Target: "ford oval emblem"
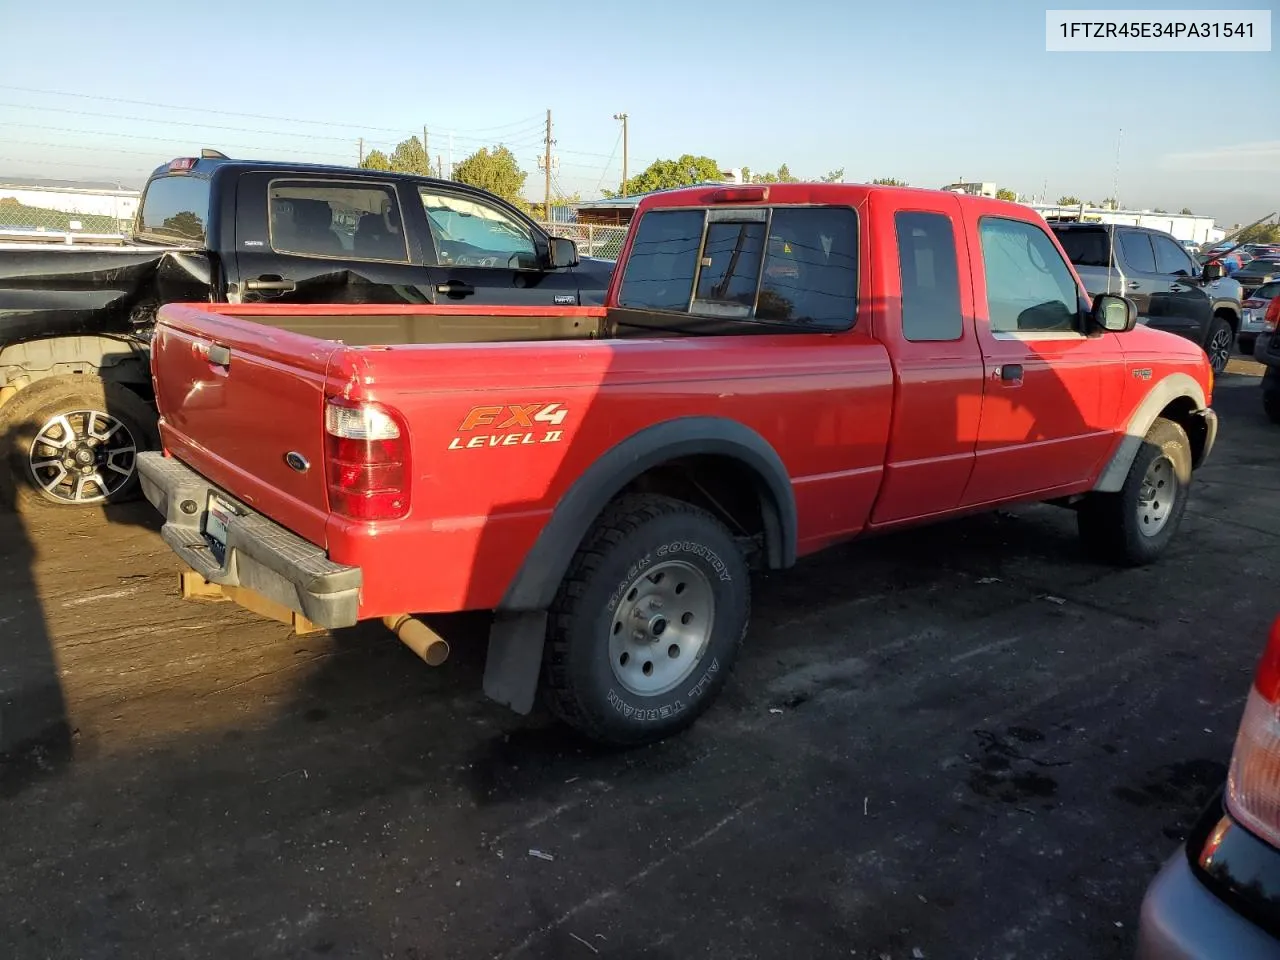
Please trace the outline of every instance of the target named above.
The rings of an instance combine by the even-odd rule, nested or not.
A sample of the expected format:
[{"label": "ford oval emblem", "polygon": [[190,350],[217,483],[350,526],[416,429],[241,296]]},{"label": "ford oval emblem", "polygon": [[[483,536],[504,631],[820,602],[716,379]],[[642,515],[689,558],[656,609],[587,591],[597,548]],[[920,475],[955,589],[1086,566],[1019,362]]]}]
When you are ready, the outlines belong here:
[{"label": "ford oval emblem", "polygon": [[310,466],[309,461],[301,454],[294,451],[290,451],[285,456],[285,460],[289,467],[300,473],[304,473],[308,471]]}]

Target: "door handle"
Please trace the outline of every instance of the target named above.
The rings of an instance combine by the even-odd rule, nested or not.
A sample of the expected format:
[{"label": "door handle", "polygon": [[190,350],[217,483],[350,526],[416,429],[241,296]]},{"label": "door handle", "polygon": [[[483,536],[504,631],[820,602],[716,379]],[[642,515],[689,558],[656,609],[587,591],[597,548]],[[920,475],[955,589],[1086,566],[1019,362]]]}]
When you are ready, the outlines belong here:
[{"label": "door handle", "polygon": [[998,367],[997,376],[992,379],[998,378],[1001,382],[1008,384],[1017,384],[1022,382],[1023,376],[1023,366],[1020,364],[1005,364]]},{"label": "door handle", "polygon": [[475,289],[472,285],[462,281],[456,280],[449,280],[444,283],[437,284],[435,289],[437,293],[449,296],[467,296],[475,293]]},{"label": "door handle", "polygon": [[1141,288],[1141,284],[1137,281],[1128,281],[1126,285],[1126,289],[1136,290]]},{"label": "door handle", "polygon": [[289,280],[283,279],[278,276],[264,276],[259,278],[245,281],[244,288],[250,291],[266,291],[291,292],[296,290],[296,282]]},{"label": "door handle", "polygon": [[213,365],[224,368],[229,368],[231,357],[231,351],[228,346],[217,344],[210,344],[205,352],[208,362]]}]

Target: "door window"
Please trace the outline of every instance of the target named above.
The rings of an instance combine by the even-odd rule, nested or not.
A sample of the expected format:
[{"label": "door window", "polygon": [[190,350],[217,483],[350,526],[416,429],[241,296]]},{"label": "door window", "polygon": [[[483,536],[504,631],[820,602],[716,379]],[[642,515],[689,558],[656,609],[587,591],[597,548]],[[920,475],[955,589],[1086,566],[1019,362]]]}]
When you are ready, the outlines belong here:
[{"label": "door window", "polygon": [[988,217],[981,220],[980,235],[987,290],[987,303],[990,328],[993,333],[1066,333],[1076,331],[1079,311],[1079,292],[1069,268],[1046,233],[1031,223],[1001,218]]},{"label": "door window", "polygon": [[1155,249],[1157,273],[1171,275],[1191,276],[1193,272],[1191,262],[1185,252],[1175,241],[1168,237],[1159,235],[1151,235],[1151,239]]},{"label": "door window", "polygon": [[268,189],[271,249],[285,254],[352,260],[404,262],[409,259],[394,189],[388,186],[354,182],[326,181],[273,181]]},{"label": "door window", "polygon": [[1128,231],[1119,231],[1119,240],[1126,265],[1133,271],[1145,273],[1156,273],[1155,258],[1148,235],[1142,232]]},{"label": "door window", "polygon": [[452,195],[423,187],[419,191],[434,242],[438,262],[443,265],[489,267],[536,270],[540,267],[532,233],[526,224],[497,207],[477,199]]},{"label": "door window", "polygon": [[963,327],[953,226],[949,217],[936,213],[899,211],[895,215],[902,297],[902,327],[905,338],[910,341],[948,341],[961,339]]}]

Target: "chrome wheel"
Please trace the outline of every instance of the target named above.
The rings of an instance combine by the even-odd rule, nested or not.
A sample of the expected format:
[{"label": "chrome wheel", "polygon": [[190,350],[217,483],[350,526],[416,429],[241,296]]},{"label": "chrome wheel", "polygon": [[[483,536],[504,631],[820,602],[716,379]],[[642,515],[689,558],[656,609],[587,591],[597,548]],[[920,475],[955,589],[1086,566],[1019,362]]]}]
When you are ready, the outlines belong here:
[{"label": "chrome wheel", "polygon": [[682,561],[669,561],[657,564],[635,579],[626,589],[614,615],[609,642],[611,665],[615,678],[630,692],[643,696],[654,696],[667,692],[687,678],[705,653],[714,622],[715,606],[711,583],[699,569]]},{"label": "chrome wheel", "polygon": [[1225,371],[1230,358],[1233,336],[1229,327],[1223,326],[1212,335],[1206,350],[1210,361],[1211,367],[1216,374]]},{"label": "chrome wheel", "polygon": [[57,501],[72,504],[101,503],[130,482],[136,468],[137,441],[121,421],[101,411],[79,410],[56,414],[40,427],[29,449],[29,466],[34,483],[48,496]]},{"label": "chrome wheel", "polygon": [[1138,528],[1146,537],[1156,536],[1163,529],[1172,513],[1178,493],[1179,485],[1173,462],[1166,456],[1162,455],[1151,462],[1144,475],[1137,505]]}]

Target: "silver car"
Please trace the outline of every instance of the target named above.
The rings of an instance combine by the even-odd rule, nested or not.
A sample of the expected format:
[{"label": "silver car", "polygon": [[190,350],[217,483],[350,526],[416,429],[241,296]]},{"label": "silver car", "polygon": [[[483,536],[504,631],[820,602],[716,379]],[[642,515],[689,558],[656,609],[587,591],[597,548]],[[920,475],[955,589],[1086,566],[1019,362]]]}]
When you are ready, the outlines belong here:
[{"label": "silver car", "polygon": [[1270,281],[1254,290],[1251,296],[1244,300],[1243,305],[1241,325],[1238,340],[1241,351],[1253,355],[1259,334],[1271,332],[1265,322],[1265,315],[1271,300],[1280,294],[1280,281]]},{"label": "silver car", "polygon": [[1146,892],[1140,914],[1137,955],[1140,960],[1274,960],[1280,956],[1280,617],[1273,624],[1268,645],[1259,664],[1240,725],[1225,787],[1206,809],[1182,848],[1168,861]]}]

